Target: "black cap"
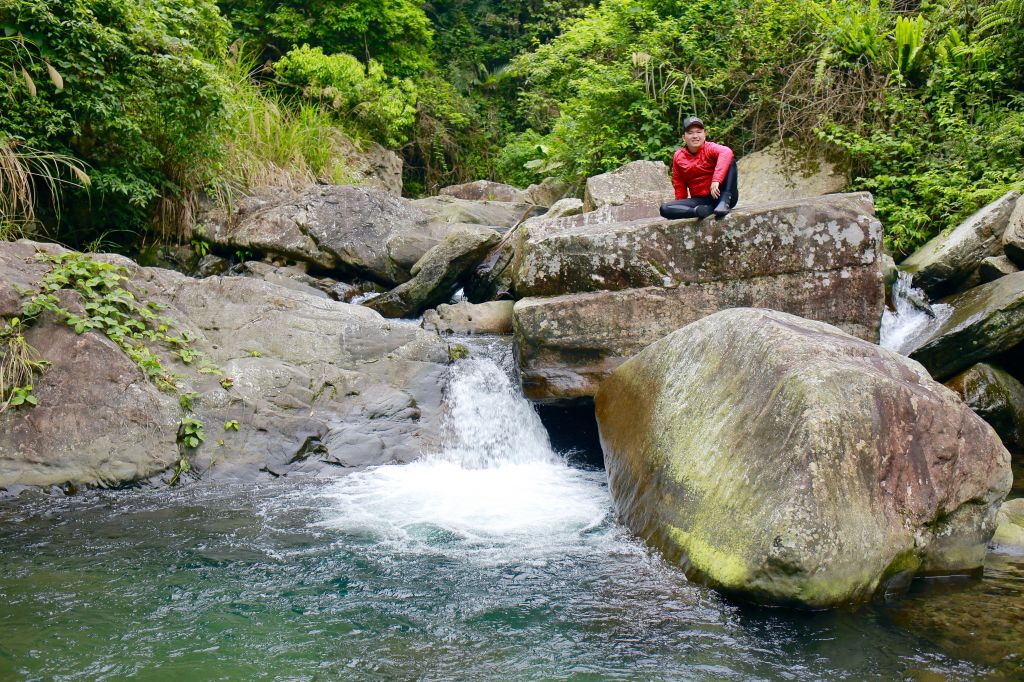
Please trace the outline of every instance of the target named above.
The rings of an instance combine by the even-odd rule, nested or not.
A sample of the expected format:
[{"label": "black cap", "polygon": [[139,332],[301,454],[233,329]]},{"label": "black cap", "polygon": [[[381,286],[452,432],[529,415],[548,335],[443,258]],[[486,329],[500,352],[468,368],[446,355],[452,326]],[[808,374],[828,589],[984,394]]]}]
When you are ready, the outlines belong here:
[{"label": "black cap", "polygon": [[694,125],[699,125],[702,129],[706,128],[704,122],[699,118],[695,116],[690,116],[685,118],[683,122],[683,126],[684,132]]}]

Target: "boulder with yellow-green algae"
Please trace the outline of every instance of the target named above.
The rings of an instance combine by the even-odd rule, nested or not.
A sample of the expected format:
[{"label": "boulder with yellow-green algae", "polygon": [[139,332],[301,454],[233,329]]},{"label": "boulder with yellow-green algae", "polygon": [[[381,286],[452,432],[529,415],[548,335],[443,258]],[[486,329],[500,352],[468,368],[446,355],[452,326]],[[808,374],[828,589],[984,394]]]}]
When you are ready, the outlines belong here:
[{"label": "boulder with yellow-green algae", "polygon": [[1010,457],[991,427],[970,411],[952,391],[932,380],[919,364],[827,325],[776,311],[741,308],[716,313],[668,335],[620,366],[602,383],[595,404],[611,493],[622,522],[697,580],[747,600],[817,608],[864,601],[879,593],[899,590],[916,574],[970,573],[980,571],[1000,503],[1011,486]]}]

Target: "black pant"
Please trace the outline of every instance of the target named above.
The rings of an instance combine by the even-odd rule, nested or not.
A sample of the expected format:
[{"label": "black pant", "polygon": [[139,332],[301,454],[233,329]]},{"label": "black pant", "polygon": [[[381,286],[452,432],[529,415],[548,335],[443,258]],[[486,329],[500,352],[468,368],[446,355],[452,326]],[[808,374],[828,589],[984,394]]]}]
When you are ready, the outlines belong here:
[{"label": "black pant", "polygon": [[[670,220],[675,219],[695,217],[694,209],[698,206],[705,205],[715,207],[719,201],[710,195],[700,197],[695,197],[667,202],[661,205],[660,212],[662,217]],[[721,195],[728,194],[729,198],[728,206],[734,208],[739,199],[738,186],[738,172],[735,158],[730,165],[724,181],[720,186]]]}]

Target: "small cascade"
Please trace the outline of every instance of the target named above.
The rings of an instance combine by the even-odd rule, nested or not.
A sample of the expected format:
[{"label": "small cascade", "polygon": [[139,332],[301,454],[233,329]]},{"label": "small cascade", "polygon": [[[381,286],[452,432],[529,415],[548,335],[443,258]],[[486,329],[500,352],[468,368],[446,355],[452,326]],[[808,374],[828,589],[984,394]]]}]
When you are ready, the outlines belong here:
[{"label": "small cascade", "polygon": [[330,492],[331,503],[323,524],[349,534],[366,535],[399,551],[428,552],[501,563],[562,552],[585,541],[584,534],[608,520],[611,509],[603,472],[573,468],[553,450],[542,422],[511,376],[511,349],[508,343],[468,341],[471,356],[454,363],[446,393],[447,413],[442,431],[443,445],[440,451],[403,466],[388,465],[357,472],[341,480]]},{"label": "small cascade", "polygon": [[894,309],[886,308],[883,313],[880,334],[880,346],[907,356],[926,342],[934,331],[942,325],[953,312],[952,306],[945,304],[931,304],[924,292],[912,286],[912,277],[909,272],[899,271],[897,279],[893,284],[891,297]]}]

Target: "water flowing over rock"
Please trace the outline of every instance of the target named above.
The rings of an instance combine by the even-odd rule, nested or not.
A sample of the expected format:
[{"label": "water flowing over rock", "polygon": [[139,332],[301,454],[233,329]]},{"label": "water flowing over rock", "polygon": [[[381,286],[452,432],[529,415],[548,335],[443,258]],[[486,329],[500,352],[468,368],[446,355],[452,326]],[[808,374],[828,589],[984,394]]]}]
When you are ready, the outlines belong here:
[{"label": "water flowing over rock", "polygon": [[338,185],[316,185],[297,193],[279,189],[266,196],[244,199],[231,216],[221,216],[211,213],[202,217],[204,237],[214,243],[235,248],[252,249],[310,263],[323,268],[340,270],[350,275],[368,277],[392,286],[408,280],[410,267],[430,248],[441,241],[447,231],[447,225],[430,221],[430,217],[407,200],[382,190]]},{"label": "water flowing over rock", "polygon": [[[374,311],[246,277],[210,277],[199,281],[168,270],[139,267],[123,258],[109,259],[127,266],[137,298],[165,305],[164,313],[194,338],[192,345],[225,375],[204,374],[167,353],[161,360],[181,377],[182,392],[194,392],[193,410],[206,427],[206,440],[192,456],[193,470],[213,479],[252,479],[259,476],[325,472],[341,467],[409,461],[437,446],[441,421],[441,401],[449,359],[445,342],[414,325],[387,321]],[[182,412],[174,395],[159,392],[119,348],[98,332],[75,333],[56,319],[43,319],[33,326],[28,339],[53,366],[36,377],[34,385],[40,404],[30,410],[8,410],[0,416],[0,488],[22,485],[118,485],[158,474],[180,458],[176,437]],[[0,244],[0,268],[7,282],[35,288],[47,269],[32,257],[36,249],[53,247],[20,242]],[[0,313],[7,317],[20,311],[14,299]],[[220,428],[233,419],[238,422],[238,431]]]},{"label": "water flowing over rock", "polygon": [[953,311],[946,321],[933,332],[932,336],[912,353],[911,357],[922,363],[935,378],[943,380],[978,362],[1013,348],[1024,341],[1024,272],[1018,272],[943,299],[942,303],[951,306]]},{"label": "water flowing over rock", "polygon": [[[725,220],[664,220],[657,217],[657,204],[639,202],[521,228],[519,255],[514,261],[513,288],[518,300],[514,309],[518,361],[527,397],[547,403],[593,396],[601,379],[627,358],[677,328],[722,309],[743,306],[772,308],[831,323],[861,338],[876,342],[885,298],[880,269],[881,225],[875,218],[870,196],[859,192],[734,210]],[[600,220],[602,211],[618,212],[617,221]]]},{"label": "water flowing over rock", "polygon": [[440,190],[441,195],[454,197],[460,199],[478,201],[484,200],[491,201],[521,203],[533,203],[527,191],[510,185],[484,180],[449,186]]},{"label": "water flowing over rock", "polygon": [[661,161],[634,161],[613,171],[588,178],[583,201],[585,211],[589,212],[605,206],[620,205],[631,199],[646,199],[656,203],[672,200],[674,196],[674,190],[671,183],[668,167]]},{"label": "water flowing over rock", "polygon": [[490,247],[498,242],[500,236],[493,230],[473,225],[460,225],[451,229],[442,242],[428,251],[412,269],[413,278],[388,292],[368,301],[365,305],[388,317],[415,317],[427,309],[449,300],[468,271],[479,263]]},{"label": "water flowing over rock", "polygon": [[746,206],[785,200],[800,199],[840,192],[847,186],[847,177],[825,158],[818,156],[807,158],[807,150],[802,148],[788,149],[781,144],[774,144],[738,159],[737,164],[740,200],[737,206]]},{"label": "water flowing over rock", "polygon": [[989,364],[979,363],[944,383],[957,393],[971,409],[993,427],[1007,447],[1018,452],[1024,449],[1024,385],[1004,370]]},{"label": "water flowing over rock", "polygon": [[919,364],[827,325],[768,310],[734,309],[708,316],[656,342],[614,371],[602,385],[595,402],[610,489],[622,522],[697,580],[746,599],[818,608],[866,600],[881,592],[905,588],[912,575],[980,571],[999,505],[1011,486],[1009,455],[993,431],[948,389],[930,379]]},{"label": "water flowing over rock", "polygon": [[937,236],[899,264],[902,269],[912,273],[915,285],[923,289],[934,297],[950,293],[974,272],[986,257],[1001,255],[1003,235],[1020,196],[1018,192],[1010,192],[979,210],[950,233]]},{"label": "water flowing over rock", "polygon": [[952,314],[953,310],[951,306],[939,303],[932,305],[924,292],[913,286],[910,273],[898,271],[890,290],[892,308],[886,307],[882,316],[879,345],[907,356],[927,341],[938,327]]}]

